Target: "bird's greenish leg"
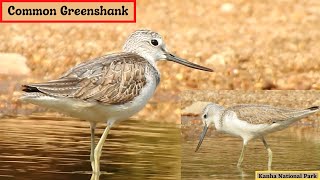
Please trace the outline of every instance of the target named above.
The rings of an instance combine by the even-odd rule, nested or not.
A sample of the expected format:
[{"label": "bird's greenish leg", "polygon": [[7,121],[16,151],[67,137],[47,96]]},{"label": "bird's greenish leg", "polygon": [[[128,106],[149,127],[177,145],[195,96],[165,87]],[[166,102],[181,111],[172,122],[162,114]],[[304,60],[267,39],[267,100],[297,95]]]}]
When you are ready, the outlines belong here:
[{"label": "bird's greenish leg", "polygon": [[262,137],[262,141],[264,144],[264,145],[268,152],[268,170],[271,171],[272,161],[272,152],[264,137]]},{"label": "bird's greenish leg", "polygon": [[100,159],[102,151],[102,148],[109,132],[111,128],[112,124],[108,124],[103,133],[101,137],[94,150],[94,165],[95,171],[93,173],[97,175],[98,177],[100,173]]},{"label": "bird's greenish leg", "polygon": [[242,151],[241,152],[237,165],[238,168],[240,168],[244,158],[244,154],[246,147],[247,144],[245,143],[243,143]]},{"label": "bird's greenish leg", "polygon": [[96,123],[94,122],[90,122],[91,138],[91,146],[90,159],[93,173],[95,171],[94,164],[94,157],[95,141],[95,133]]}]

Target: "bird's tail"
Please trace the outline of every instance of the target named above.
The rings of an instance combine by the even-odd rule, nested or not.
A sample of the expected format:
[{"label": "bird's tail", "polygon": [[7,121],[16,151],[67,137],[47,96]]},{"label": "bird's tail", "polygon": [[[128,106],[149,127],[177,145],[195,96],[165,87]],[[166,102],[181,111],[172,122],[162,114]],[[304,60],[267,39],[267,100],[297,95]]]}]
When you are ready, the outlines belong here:
[{"label": "bird's tail", "polygon": [[314,111],[316,112],[320,110],[320,106],[313,106],[308,108],[305,110]]},{"label": "bird's tail", "polygon": [[311,107],[310,107],[304,110],[304,112],[305,112],[303,116],[307,116],[315,113],[319,111],[320,111],[320,106],[313,106]]},{"label": "bird's tail", "polygon": [[301,110],[293,111],[291,115],[293,117],[294,121],[295,121],[308,116],[317,112],[320,111],[320,106],[314,106]]}]

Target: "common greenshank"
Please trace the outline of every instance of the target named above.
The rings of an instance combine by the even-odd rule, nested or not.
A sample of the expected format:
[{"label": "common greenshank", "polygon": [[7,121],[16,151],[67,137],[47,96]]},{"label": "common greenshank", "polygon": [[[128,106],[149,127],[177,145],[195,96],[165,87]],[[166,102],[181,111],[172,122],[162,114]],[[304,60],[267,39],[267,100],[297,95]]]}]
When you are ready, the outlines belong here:
[{"label": "common greenshank", "polygon": [[[154,93],[160,81],[160,73],[156,65],[157,60],[164,60],[171,61],[193,68],[211,72],[211,69],[195,64],[169,53],[162,38],[158,33],[148,30],[137,30],[129,36],[124,45],[122,52],[107,55],[93,59],[75,66],[64,74],[59,78],[48,82],[23,85],[24,94],[21,99],[24,101],[45,107],[51,108],[77,118],[89,121],[91,129],[91,152],[90,157],[93,173],[100,174],[100,162],[101,151],[110,129],[115,122],[125,120],[141,110]],[[95,129],[97,122],[106,122],[107,125],[96,147],[94,139]]]},{"label": "common greenshank", "polygon": [[217,131],[226,133],[235,136],[243,138],[243,145],[240,157],[236,166],[240,167],[243,161],[244,152],[249,141],[257,138],[261,139],[264,145],[268,152],[268,170],[271,170],[272,160],[272,152],[264,137],[268,134],[277,131],[281,130],[286,128],[293,123],[309,115],[317,112],[320,110],[319,106],[316,106],[305,109],[292,109],[275,107],[268,105],[247,104],[237,105],[226,108],[217,104],[210,103],[205,107],[202,115],[202,119],[204,123],[204,127],[197,147],[195,151],[197,152],[201,145],[208,129],[209,126],[212,122],[217,130]]}]

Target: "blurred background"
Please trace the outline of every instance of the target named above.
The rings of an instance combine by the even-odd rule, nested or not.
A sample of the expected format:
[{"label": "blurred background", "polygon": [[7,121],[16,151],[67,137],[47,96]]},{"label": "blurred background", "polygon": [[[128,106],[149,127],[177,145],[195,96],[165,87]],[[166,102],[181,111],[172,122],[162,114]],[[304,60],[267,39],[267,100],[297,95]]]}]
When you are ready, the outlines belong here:
[{"label": "blurred background", "polygon": [[201,72],[168,62],[158,62],[162,75],[162,81],[154,97],[143,111],[135,117],[151,120],[180,123],[179,114],[178,93],[187,89],[237,89],[248,90],[287,89],[320,90],[320,21],[320,2],[316,0],[283,0],[275,1],[271,0],[261,1],[248,0],[198,1],[183,1],[167,0],[155,3],[144,0],[138,0],[137,5],[137,23],[97,24],[0,24],[0,112],[2,116],[27,113],[36,108],[30,105],[21,105],[16,101],[20,94],[20,84],[54,79],[77,63],[113,52],[121,51],[122,45],[129,34],[138,29],[145,28],[159,32],[164,38],[169,50],[178,55],[191,61],[215,69],[214,73]]}]

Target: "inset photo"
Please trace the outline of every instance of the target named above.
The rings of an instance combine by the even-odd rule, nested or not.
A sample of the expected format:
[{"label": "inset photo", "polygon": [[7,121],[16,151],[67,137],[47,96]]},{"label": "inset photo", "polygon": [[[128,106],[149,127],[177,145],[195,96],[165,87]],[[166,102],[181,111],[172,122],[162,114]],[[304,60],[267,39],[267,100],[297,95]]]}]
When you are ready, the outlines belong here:
[{"label": "inset photo", "polygon": [[255,176],[255,171],[313,171],[320,170],[320,91],[304,91],[300,90],[292,91],[287,90],[279,91],[254,91],[220,90],[212,91],[205,90],[201,91],[185,91],[180,95],[181,103],[181,121],[182,141],[181,175],[182,179],[253,179]]}]

